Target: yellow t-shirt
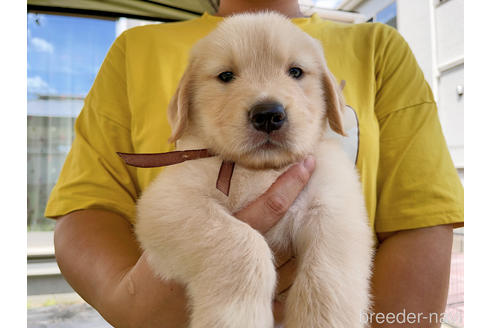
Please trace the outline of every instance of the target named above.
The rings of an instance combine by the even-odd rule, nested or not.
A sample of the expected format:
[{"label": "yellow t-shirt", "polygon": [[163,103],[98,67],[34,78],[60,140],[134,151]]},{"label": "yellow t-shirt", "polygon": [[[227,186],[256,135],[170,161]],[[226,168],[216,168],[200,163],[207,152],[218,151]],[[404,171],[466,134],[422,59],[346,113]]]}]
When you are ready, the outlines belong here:
[{"label": "yellow t-shirt", "polygon": [[[370,223],[376,233],[436,225],[463,222],[463,189],[452,162],[442,133],[432,93],[407,44],[394,28],[379,24],[346,25],[329,22],[314,15],[309,18],[296,18],[292,21],[305,31],[322,42],[328,66],[338,80],[347,80],[344,94],[347,104],[355,110],[359,123],[359,151],[356,164],[361,176]],[[75,125],[76,136],[57,183],[50,196],[45,215],[49,217],[57,217],[79,209],[97,208],[115,211],[134,223],[134,205],[140,194],[163,168],[135,168],[125,165],[115,152],[152,153],[170,151],[174,146],[166,142],[171,132],[165,111],[187,64],[189,50],[195,42],[210,32],[222,18],[205,14],[201,17],[189,21],[137,27],[124,32],[113,44],[86,99]]]}]

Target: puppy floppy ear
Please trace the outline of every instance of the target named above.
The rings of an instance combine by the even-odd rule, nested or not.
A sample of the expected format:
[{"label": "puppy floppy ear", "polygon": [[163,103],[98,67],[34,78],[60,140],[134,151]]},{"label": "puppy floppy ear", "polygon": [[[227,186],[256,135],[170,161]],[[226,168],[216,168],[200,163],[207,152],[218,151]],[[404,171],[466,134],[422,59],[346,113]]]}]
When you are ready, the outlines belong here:
[{"label": "puppy floppy ear", "polygon": [[324,91],[325,102],[326,106],[326,113],[328,120],[330,126],[333,131],[341,135],[346,136],[345,131],[343,125],[343,111],[345,107],[345,103],[343,95],[342,90],[344,83],[339,86],[336,81],[336,80],[329,70],[325,66],[322,78],[322,83]]},{"label": "puppy floppy ear", "polygon": [[173,96],[169,104],[167,112],[168,120],[172,129],[172,133],[168,141],[172,143],[179,139],[187,126],[189,114],[192,90],[191,92],[191,87],[192,78],[191,80],[192,70],[188,67],[183,75]]}]

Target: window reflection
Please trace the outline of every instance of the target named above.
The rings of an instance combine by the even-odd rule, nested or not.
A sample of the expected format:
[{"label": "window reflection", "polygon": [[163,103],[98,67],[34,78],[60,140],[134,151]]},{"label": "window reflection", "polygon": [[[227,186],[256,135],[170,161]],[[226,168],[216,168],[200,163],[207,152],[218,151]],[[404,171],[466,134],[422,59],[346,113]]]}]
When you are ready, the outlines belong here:
[{"label": "window reflection", "polygon": [[55,221],[44,219],[44,211],[48,197],[56,181],[72,142],[74,122],[83,105],[83,99],[89,90],[109,48],[116,36],[116,21],[112,20],[28,13],[27,56],[27,163],[27,223],[29,231],[52,230]]},{"label": "window reflection", "polygon": [[393,2],[393,3],[383,9],[377,13],[374,19],[374,22],[380,22],[391,26],[395,28],[396,30],[397,26],[397,7],[396,2]]}]

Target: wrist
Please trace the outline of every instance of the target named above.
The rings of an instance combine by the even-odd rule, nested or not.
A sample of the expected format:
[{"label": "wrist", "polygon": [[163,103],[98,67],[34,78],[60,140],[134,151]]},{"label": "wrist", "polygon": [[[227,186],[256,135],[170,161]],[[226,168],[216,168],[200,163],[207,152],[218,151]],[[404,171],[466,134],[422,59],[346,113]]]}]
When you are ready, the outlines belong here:
[{"label": "wrist", "polygon": [[187,300],[184,286],[174,281],[168,280],[165,281],[156,276],[147,262],[145,256],[141,256],[137,263],[133,266],[121,272],[119,276],[115,277],[105,290],[100,297],[102,308],[104,312],[100,314],[115,327],[146,327],[150,328],[175,327],[187,327],[188,316],[187,311]]},{"label": "wrist", "polygon": [[118,328],[123,327],[127,328],[140,327],[135,309],[136,300],[135,299],[135,293],[131,293],[133,284],[131,272],[134,270],[135,266],[126,268],[112,277],[107,279],[103,287],[99,289],[91,305],[113,326]]}]

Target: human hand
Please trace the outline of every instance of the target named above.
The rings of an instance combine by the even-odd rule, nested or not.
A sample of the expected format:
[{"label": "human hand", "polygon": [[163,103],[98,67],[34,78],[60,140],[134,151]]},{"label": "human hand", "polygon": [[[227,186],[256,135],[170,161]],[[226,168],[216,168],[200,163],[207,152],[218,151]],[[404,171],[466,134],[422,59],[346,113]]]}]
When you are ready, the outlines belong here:
[{"label": "human hand", "polygon": [[[294,165],[281,175],[269,189],[265,193],[239,212],[235,213],[235,217],[247,223],[255,229],[264,234],[270,230],[285,214],[307,183],[315,167],[315,162],[314,157],[309,156],[301,163]],[[274,253],[277,270],[278,280],[274,305],[274,316],[276,322],[282,322],[285,298],[295,276],[296,262],[291,250]]]}]

